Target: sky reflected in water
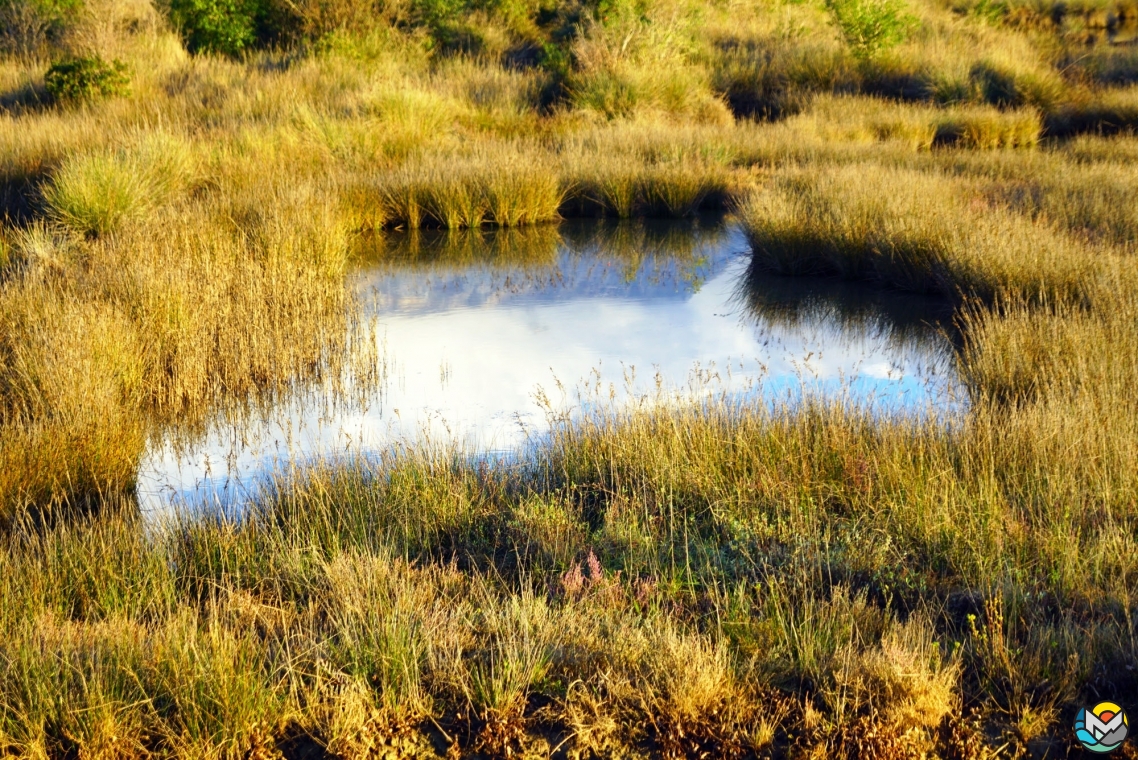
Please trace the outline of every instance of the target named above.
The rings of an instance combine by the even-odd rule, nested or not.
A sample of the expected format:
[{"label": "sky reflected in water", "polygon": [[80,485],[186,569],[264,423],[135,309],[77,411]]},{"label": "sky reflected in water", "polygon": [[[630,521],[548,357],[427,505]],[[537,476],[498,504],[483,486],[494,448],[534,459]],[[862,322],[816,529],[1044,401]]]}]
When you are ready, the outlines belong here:
[{"label": "sky reflected in water", "polygon": [[803,388],[873,400],[884,409],[936,414],[961,408],[965,395],[956,378],[944,304],[837,281],[782,277],[752,270],[745,240],[738,230],[711,219],[676,222],[574,223],[522,231],[445,234],[390,235],[363,245],[355,279],[366,308],[376,321],[382,380],[351,404],[315,389],[302,390],[239,422],[220,419],[195,441],[157,440],[139,467],[138,494],[144,510],[205,499],[234,503],[248,498],[265,475],[293,463],[385,450],[398,442],[456,440],[476,451],[510,451],[547,429],[546,411],[581,408],[582,398],[621,398],[686,387],[777,397]]}]

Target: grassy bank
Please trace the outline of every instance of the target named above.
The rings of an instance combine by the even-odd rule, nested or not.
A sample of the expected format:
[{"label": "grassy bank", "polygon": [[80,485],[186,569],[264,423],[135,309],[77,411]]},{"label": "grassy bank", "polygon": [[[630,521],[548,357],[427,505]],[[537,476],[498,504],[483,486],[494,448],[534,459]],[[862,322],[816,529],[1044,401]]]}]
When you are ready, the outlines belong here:
[{"label": "grassy bank", "polygon": [[1,738],[26,755],[50,756],[78,746],[92,756],[259,756],[317,746],[336,756],[471,754],[504,756],[519,752],[684,757],[692,754],[893,757],[924,751],[951,758],[1062,750],[1074,705],[1094,691],[1133,699],[1133,473],[1134,451],[1116,469],[1056,456],[1058,450],[1092,454],[1094,441],[1040,440],[1041,423],[1062,424],[1062,415],[1006,418],[978,413],[959,431],[881,419],[826,405],[772,412],[714,406],[616,413],[591,425],[561,429],[551,444],[512,467],[480,468],[447,451],[414,454],[361,470],[314,472],[265,502],[242,524],[191,518],[150,539],[129,514],[8,539],[3,556],[4,642]]},{"label": "grassy bank", "polygon": [[[1138,705],[1135,628],[1138,587],[1138,278],[1135,274],[1138,60],[1131,47],[1086,38],[1118,34],[1132,13],[1125,5],[990,3],[553,3],[58,3],[0,0],[0,753],[39,758],[518,756],[1054,757],[1070,750],[1074,709],[1103,697]],[[958,427],[883,418],[822,402],[794,408],[647,406],[556,429],[552,440],[512,465],[476,465],[449,449],[417,451],[358,468],[312,470],[285,482],[241,521],[201,516],[144,527],[132,497],[134,470],[150,435],[174,425],[191,432],[224,405],[258,401],[305,380],[340,376],[359,321],[343,279],[360,232],[382,239],[393,228],[509,227],[546,260],[557,253],[559,216],[683,216],[708,207],[732,211],[753,245],[753,273],[826,274],[946,297],[956,304],[971,410]],[[104,75],[61,91],[52,61],[101,56]],[[857,26],[858,13],[887,22],[878,37]],[[485,255],[448,249],[448,267]]]}]

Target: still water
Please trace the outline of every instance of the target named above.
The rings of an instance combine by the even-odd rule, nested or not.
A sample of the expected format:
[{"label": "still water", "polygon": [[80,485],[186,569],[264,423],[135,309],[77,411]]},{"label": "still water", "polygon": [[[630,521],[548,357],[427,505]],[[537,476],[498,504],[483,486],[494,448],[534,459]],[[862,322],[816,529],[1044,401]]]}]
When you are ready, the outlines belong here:
[{"label": "still water", "polygon": [[712,218],[674,222],[577,222],[523,231],[389,235],[364,244],[353,279],[375,332],[379,381],[335,398],[318,388],[301,389],[242,419],[221,418],[190,442],[163,437],[153,441],[139,469],[138,492],[144,509],[158,509],[185,502],[218,501],[232,506],[251,497],[270,475],[313,459],[364,455],[415,442],[458,442],[472,452],[510,452],[548,430],[548,416],[631,399],[705,393],[748,394],[756,402],[793,398],[804,391],[857,399],[889,413],[951,414],[962,409],[965,397],[955,370],[946,304],[829,279],[785,278],[752,269],[747,243],[738,229]]}]

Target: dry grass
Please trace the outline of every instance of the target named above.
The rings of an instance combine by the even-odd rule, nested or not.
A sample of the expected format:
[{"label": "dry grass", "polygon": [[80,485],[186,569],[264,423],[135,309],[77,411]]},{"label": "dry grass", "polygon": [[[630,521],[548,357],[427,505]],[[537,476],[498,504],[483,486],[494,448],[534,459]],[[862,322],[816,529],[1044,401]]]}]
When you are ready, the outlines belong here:
[{"label": "dry grass", "polygon": [[[1081,617],[1126,600],[1128,542],[1102,514],[1130,520],[1134,449],[1114,468],[1084,467],[1037,446],[1040,422],[1061,420],[1052,402],[1012,417],[979,415],[954,434],[931,424],[883,421],[847,408],[825,406],[767,411],[723,405],[612,412],[585,425],[565,428],[520,468],[467,465],[452,452],[408,455],[359,468],[313,471],[258,507],[242,525],[195,516],[150,536],[132,519],[110,514],[46,533],[10,536],[3,552],[4,700],[0,737],[25,752],[72,741],[92,749],[113,740],[128,757],[154,742],[180,754],[234,756],[302,730],[345,755],[423,742],[413,727],[430,714],[462,748],[498,754],[534,747],[561,731],[578,750],[734,753],[769,744],[831,753],[860,742],[916,742],[939,756],[949,752],[941,727],[970,699],[991,705],[990,721],[1051,735],[1056,707],[1075,699],[1096,663],[1122,663],[1134,653],[1123,621]],[[1081,510],[1060,514],[1047,506],[1074,493],[1097,496]],[[1056,685],[1044,698],[1033,691],[1042,678]],[[1102,687],[1128,694],[1125,676]],[[1040,592],[1056,600],[1053,607],[1031,601]],[[1025,477],[1050,466],[1048,480]]]},{"label": "dry grass", "polygon": [[873,279],[900,289],[935,292],[954,298],[976,296],[990,301],[1002,293],[1042,301],[1084,298],[1096,258],[1080,241],[1067,237],[1044,224],[1032,222],[1010,212],[989,206],[969,190],[969,183],[929,172],[889,169],[872,164],[854,164],[833,170],[788,173],[772,186],[751,196],[740,209],[755,255],[772,270],[794,274],[838,274],[846,278]]},{"label": "dry grass", "polygon": [[874,98],[819,96],[808,111],[790,119],[787,123],[805,137],[826,144],[849,142],[854,143],[897,142],[916,150],[928,150],[934,147],[953,147],[977,149],[1022,148],[1035,147],[1039,142],[1042,129],[1038,112],[1031,109],[1004,110],[984,105],[961,105],[946,107],[904,105]]},{"label": "dry grass", "polygon": [[387,225],[415,229],[425,224],[449,229],[477,228],[489,223],[504,228],[552,221],[557,218],[564,191],[556,171],[542,164],[539,155],[523,146],[505,144],[493,146],[482,154],[470,157],[432,156],[409,162],[394,172],[386,172],[376,180],[381,217]]},{"label": "dry grass", "polygon": [[[148,3],[90,3],[53,52],[96,50],[131,63],[132,95],[65,110],[42,98],[44,37],[0,62],[0,564],[0,750],[36,757],[264,757],[309,738],[340,757],[435,753],[427,734],[488,757],[563,749],[585,755],[893,757],[980,757],[1066,743],[1064,716],[1093,693],[1134,701],[1135,499],[1138,488],[1138,286],[1131,267],[1138,231],[1132,79],[1127,55],[1082,49],[1041,22],[1051,7],[909,4],[920,23],[909,39],[874,60],[856,61],[839,43],[820,4],[665,1],[641,9],[615,2],[608,17],[518,2],[424,26],[414,5],[385,4],[381,16],[404,25],[376,29],[351,2],[298,5],[311,48],[255,52],[241,60],[187,55]],[[355,318],[342,278],[355,232],[396,227],[494,228],[426,246],[427,231],[376,246],[405,265],[475,265],[527,239],[530,263],[554,257],[563,232],[543,222],[570,215],[679,216],[734,202],[760,268],[835,275],[956,298],[964,343],[958,362],[972,396],[968,416],[950,427],[819,402],[772,408],[719,403],[612,409],[555,433],[513,465],[480,466],[445,448],[293,475],[240,522],[204,514],[146,527],[132,513],[131,480],[149,434],[315,377],[338,379]],[[629,224],[601,241],[636,265],[656,249],[680,246]]]},{"label": "dry grass", "polygon": [[[321,199],[320,190],[309,186],[251,188],[243,182],[244,199],[235,204],[185,199],[107,237],[86,239],[41,225],[17,235],[10,274],[3,286],[5,416],[2,424],[5,461],[27,465],[6,469],[5,510],[129,489],[147,427],[159,421],[200,417],[215,402],[282,387],[298,376],[326,370],[346,336],[347,310],[341,280],[348,250],[343,228]],[[323,215],[310,209],[324,205]]]},{"label": "dry grass", "polygon": [[109,154],[70,155],[54,173],[51,182],[43,192],[48,217],[81,233],[106,234],[116,230],[122,223],[143,217],[170,200],[192,180],[195,171],[194,159],[186,142],[156,132],[144,135],[128,148]]}]

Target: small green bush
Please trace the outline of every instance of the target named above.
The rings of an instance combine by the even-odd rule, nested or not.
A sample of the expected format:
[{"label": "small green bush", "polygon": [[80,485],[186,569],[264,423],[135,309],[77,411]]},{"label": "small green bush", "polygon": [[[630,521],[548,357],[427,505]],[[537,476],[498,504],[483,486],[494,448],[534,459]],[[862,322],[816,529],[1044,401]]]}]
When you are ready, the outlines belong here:
[{"label": "small green bush", "polygon": [[441,51],[452,53],[463,53],[477,55],[484,47],[485,41],[483,33],[476,24],[469,23],[468,15],[473,11],[485,11],[496,10],[493,3],[482,0],[412,0],[410,6],[411,16],[414,22],[424,27],[429,32],[432,44]]},{"label": "small green bush", "polygon": [[852,54],[859,60],[868,60],[904,40],[917,21],[906,12],[904,0],[826,0],[826,6]]},{"label": "small green bush", "polygon": [[275,45],[291,45],[301,42],[316,42],[317,49],[328,50],[330,46],[366,46],[369,33],[390,31],[397,20],[407,20],[401,15],[409,9],[414,19],[443,23],[440,19],[450,18],[445,9],[435,3],[423,10],[414,2],[409,6],[401,0],[161,0],[167,17],[191,53],[219,53],[235,57],[247,50]]},{"label": "small green bush", "polygon": [[52,98],[58,101],[80,101],[125,94],[128,90],[130,81],[125,64],[117,59],[110,63],[95,55],[85,57],[79,57],[56,61],[45,74],[45,86]]},{"label": "small green bush", "polygon": [[265,4],[259,0],[171,0],[168,10],[172,24],[180,33],[190,52],[215,52],[235,56],[258,40],[258,33],[266,14]]}]

